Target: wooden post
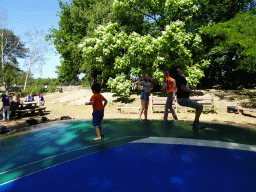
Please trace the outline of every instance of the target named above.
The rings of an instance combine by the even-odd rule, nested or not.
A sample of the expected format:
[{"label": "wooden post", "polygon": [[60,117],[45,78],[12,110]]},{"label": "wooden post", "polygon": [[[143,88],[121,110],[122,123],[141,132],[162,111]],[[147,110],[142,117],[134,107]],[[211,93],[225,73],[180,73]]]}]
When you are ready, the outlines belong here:
[{"label": "wooden post", "polygon": [[150,99],[151,109],[151,113],[153,113],[153,94],[151,92]]}]

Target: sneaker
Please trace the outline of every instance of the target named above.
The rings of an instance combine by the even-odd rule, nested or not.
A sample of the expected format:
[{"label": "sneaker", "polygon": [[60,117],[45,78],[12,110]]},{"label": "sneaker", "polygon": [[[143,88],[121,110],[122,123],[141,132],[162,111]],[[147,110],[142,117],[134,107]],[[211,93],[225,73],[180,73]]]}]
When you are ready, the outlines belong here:
[{"label": "sneaker", "polygon": [[200,124],[198,123],[200,122],[193,122],[193,128],[202,129],[206,128],[206,127]]}]

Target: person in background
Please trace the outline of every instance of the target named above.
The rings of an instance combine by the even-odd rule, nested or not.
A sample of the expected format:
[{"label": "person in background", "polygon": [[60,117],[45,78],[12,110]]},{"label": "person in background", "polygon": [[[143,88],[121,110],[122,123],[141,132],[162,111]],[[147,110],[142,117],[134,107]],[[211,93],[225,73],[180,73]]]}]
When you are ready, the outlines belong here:
[{"label": "person in background", "polygon": [[29,96],[28,101],[31,102],[35,101],[34,100],[34,96],[32,92],[29,94]]},{"label": "person in background", "polygon": [[14,98],[13,96],[13,110],[17,110],[19,107],[21,101],[20,100],[20,95],[18,92]]},{"label": "person in background", "polygon": [[25,101],[23,102],[28,102],[29,98],[29,93],[27,96],[26,94]]},{"label": "person in background", "polygon": [[12,93],[10,93],[8,97],[9,98],[10,110],[11,112],[13,109],[13,102],[14,94]]},{"label": "person in background", "polygon": [[168,116],[168,112],[169,108],[170,108],[172,115],[175,120],[178,120],[177,116],[173,108],[172,107],[173,100],[175,97],[175,93],[177,92],[176,85],[176,84],[173,78],[171,78],[169,74],[169,70],[165,70],[164,74],[165,74],[166,79],[165,80],[165,84],[161,91],[162,91],[166,90],[167,92],[167,98],[165,108],[164,120],[167,120]]},{"label": "person in background", "polygon": [[9,120],[10,116],[10,107],[9,98],[5,95],[7,94],[2,94],[2,98],[3,108],[3,119],[5,122],[6,118],[6,112],[7,114],[7,120]]},{"label": "person in background", "polygon": [[39,104],[38,105],[40,106],[44,106],[45,101],[44,98],[40,92],[38,92],[39,100]]},{"label": "person in background", "polygon": [[197,102],[190,99],[189,98],[190,93],[194,93],[197,95],[202,95],[204,94],[200,91],[191,90],[187,82],[187,81],[183,75],[182,70],[180,67],[175,67],[170,70],[170,76],[176,80],[177,89],[177,101],[179,105],[187,107],[195,108],[196,110],[195,119],[193,123],[193,128],[203,129],[206,127],[199,123],[199,119],[203,109],[203,105]]},{"label": "person in background", "polygon": [[[93,114],[92,112],[93,118],[93,125],[96,131],[97,137],[92,140],[100,140],[104,137],[102,129],[102,122],[104,115],[104,111],[105,107],[107,104],[107,99],[103,97],[100,93],[101,89],[101,85],[97,83],[96,83],[92,85],[92,91],[94,95],[91,97],[90,102],[85,102],[85,105],[93,105]],[[102,101],[104,101],[104,105],[103,106]]]},{"label": "person in background", "polygon": [[135,83],[135,84],[138,83],[143,86],[143,92],[141,94],[141,98],[140,96],[141,102],[141,110],[139,114],[139,120],[141,120],[141,116],[144,110],[145,121],[146,119],[147,121],[147,114],[149,101],[149,97],[151,89],[152,83],[156,81],[158,79],[154,78],[150,78],[147,73],[146,75],[145,73],[145,77],[144,75],[143,81],[139,80],[136,82]]}]

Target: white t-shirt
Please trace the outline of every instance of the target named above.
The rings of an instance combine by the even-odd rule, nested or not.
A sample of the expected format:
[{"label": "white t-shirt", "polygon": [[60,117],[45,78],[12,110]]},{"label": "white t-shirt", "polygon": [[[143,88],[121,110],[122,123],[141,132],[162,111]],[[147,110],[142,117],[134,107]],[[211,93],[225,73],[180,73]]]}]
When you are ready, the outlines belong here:
[{"label": "white t-shirt", "polygon": [[140,83],[143,87],[143,89],[145,92],[150,93],[151,87],[151,83],[150,82],[142,81]]}]

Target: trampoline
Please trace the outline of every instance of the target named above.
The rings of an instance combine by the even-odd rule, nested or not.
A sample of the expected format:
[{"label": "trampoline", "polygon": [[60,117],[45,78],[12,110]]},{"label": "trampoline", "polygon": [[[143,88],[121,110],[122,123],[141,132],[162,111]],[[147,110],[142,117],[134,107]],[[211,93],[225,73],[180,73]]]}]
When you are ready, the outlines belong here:
[{"label": "trampoline", "polygon": [[101,141],[93,141],[96,135],[91,120],[77,121],[65,121],[33,127],[29,132],[13,135],[0,139],[0,192],[16,192],[85,191],[109,191],[113,192],[132,191],[238,191],[254,191],[256,187],[256,166],[255,162],[256,156],[256,131],[248,128],[228,125],[204,123],[208,128],[202,130],[192,129],[192,122],[180,121],[172,121],[150,120],[144,122],[130,119],[103,120],[103,132],[105,136]]}]

